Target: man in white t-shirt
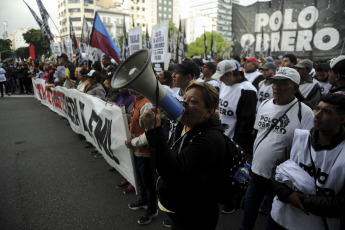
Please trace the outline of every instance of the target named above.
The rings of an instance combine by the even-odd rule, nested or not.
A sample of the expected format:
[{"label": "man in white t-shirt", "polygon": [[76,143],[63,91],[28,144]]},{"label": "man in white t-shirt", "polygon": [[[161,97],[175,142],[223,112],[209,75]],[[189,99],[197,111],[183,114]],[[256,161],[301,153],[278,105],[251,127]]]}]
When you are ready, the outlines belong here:
[{"label": "man in white t-shirt", "polygon": [[263,76],[262,75],[259,71],[258,68],[259,68],[259,64],[258,60],[254,57],[245,57],[243,58],[244,62],[244,71],[245,69],[244,75],[247,80],[254,85],[254,86],[257,90],[259,82],[263,80]]},{"label": "man in white t-shirt", "polygon": [[321,88],[317,82],[313,82],[312,77],[309,72],[313,69],[313,63],[311,60],[307,59],[303,59],[294,66],[295,69],[299,72],[301,80],[300,82],[299,89],[302,94],[306,99],[308,101],[315,107],[318,103],[320,99],[321,95]]},{"label": "man in white t-shirt", "polygon": [[230,60],[223,60],[218,64],[216,73],[211,77],[222,82],[220,89],[219,96],[220,99],[219,108],[220,117],[222,122],[225,126],[224,134],[233,139],[245,150],[247,154],[251,153],[252,144],[249,140],[252,132],[255,118],[257,97],[256,96],[256,89],[251,83],[241,76],[235,63]]},{"label": "man in white t-shirt", "polygon": [[319,84],[321,89],[321,94],[323,95],[328,94],[332,86],[329,81],[329,75],[328,73],[330,69],[330,67],[329,63],[322,63],[318,65],[317,65],[315,69],[316,73],[314,79],[313,77],[313,81]]},{"label": "man in white t-shirt", "polygon": [[[315,230],[332,229],[344,229],[345,214],[345,131],[344,127],[345,119],[345,95],[337,94],[327,94],[321,98],[320,102],[316,107],[314,111],[314,128],[310,131],[297,129],[294,134],[290,160],[278,167],[283,167],[288,163],[293,162],[301,168],[302,172],[297,175],[290,172],[285,180],[279,180],[278,173],[274,177],[273,187],[277,195],[274,199],[271,215],[277,226],[277,230],[281,226],[287,229],[311,229]],[[294,188],[290,187],[291,183],[286,183],[285,181],[293,182]]]},{"label": "man in white t-shirt", "polygon": [[6,73],[5,69],[1,68],[0,69],[0,83],[1,97],[4,97],[3,89],[3,85],[5,86],[5,90],[7,93],[7,87],[6,83],[7,79],[6,77]]},{"label": "man in white t-shirt", "polygon": [[276,72],[277,67],[275,63],[271,62],[266,62],[261,68],[264,79],[264,80],[259,83],[258,88],[257,96],[258,100],[256,109],[257,107],[257,110],[259,106],[262,102],[262,101],[273,98],[272,81],[270,78],[274,76]]},{"label": "man in white t-shirt", "polygon": [[[267,213],[270,213],[273,200],[273,192],[271,179],[272,169],[276,163],[277,159],[288,158],[290,152],[294,130],[297,128],[304,129],[311,129],[313,125],[313,113],[310,108],[296,99],[294,95],[298,89],[298,85],[300,81],[300,77],[297,71],[288,67],[281,67],[272,79],[273,99],[267,100],[262,102],[258,109],[254,127],[257,131],[257,135],[254,143],[253,152],[252,171],[250,183],[245,199],[245,208],[242,226],[242,230],[253,229],[261,202],[266,194]],[[272,218],[268,215],[267,229],[269,229],[272,223]]]}]

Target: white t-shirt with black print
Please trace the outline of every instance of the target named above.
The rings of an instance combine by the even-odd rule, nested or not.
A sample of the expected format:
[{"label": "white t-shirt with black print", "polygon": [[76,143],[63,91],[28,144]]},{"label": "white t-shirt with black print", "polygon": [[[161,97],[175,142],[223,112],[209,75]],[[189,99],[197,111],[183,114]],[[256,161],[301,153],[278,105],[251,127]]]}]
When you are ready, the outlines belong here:
[{"label": "white t-shirt with black print", "polygon": [[[306,130],[295,129],[290,159],[295,162],[308,173],[315,171],[312,165],[312,162],[310,156],[310,152],[314,162],[317,173],[316,190],[316,194],[320,194],[328,196],[337,195],[344,186],[345,176],[345,141],[343,141],[336,147],[330,150],[325,150],[315,151],[311,145],[309,145],[309,138],[310,132]],[[272,218],[282,226],[288,229],[303,229],[324,230],[324,225],[321,217],[312,214],[308,215],[304,214],[302,211],[282,202],[275,198],[272,207]],[[329,229],[340,229],[340,218],[326,218]]]},{"label": "white t-shirt with black print", "polygon": [[[273,99],[264,102],[259,106],[254,126],[254,129],[258,130],[257,136],[254,143],[253,152],[252,171],[256,174],[269,179],[271,178],[272,171],[277,159],[282,159],[283,157],[287,157],[290,152],[294,132],[296,128],[310,130],[313,126],[313,121],[314,115],[311,109],[303,103],[300,103],[301,107],[299,105],[299,103],[296,98],[286,105],[277,105],[273,103]],[[293,103],[294,105],[282,118],[264,139],[263,138],[268,131],[271,125],[279,119]],[[301,120],[300,122],[298,115],[300,107],[301,109]],[[257,144],[261,141],[261,144]]]},{"label": "white t-shirt with black print", "polygon": [[226,86],[223,82],[221,85],[219,96],[220,100],[219,107],[219,111],[221,122],[226,125],[226,127],[224,133],[226,135],[230,138],[233,138],[235,133],[235,129],[237,120],[237,115],[236,110],[237,112],[238,103],[242,95],[242,90],[251,90],[256,92],[256,88],[248,81],[242,81],[244,82],[237,83],[231,86]]},{"label": "white t-shirt with black print", "polygon": [[273,93],[272,84],[267,85],[265,84],[265,80],[264,80],[260,82],[258,86],[259,86],[257,94],[257,98],[258,98],[256,110],[258,110],[259,107],[262,102],[262,101],[270,99],[274,98],[273,97]]}]

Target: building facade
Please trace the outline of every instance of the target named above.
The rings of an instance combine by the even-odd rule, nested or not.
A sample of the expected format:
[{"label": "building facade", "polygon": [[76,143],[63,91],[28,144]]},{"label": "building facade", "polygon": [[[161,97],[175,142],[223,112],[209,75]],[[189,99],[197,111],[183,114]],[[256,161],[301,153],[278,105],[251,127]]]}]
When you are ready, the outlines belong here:
[{"label": "building facade", "polygon": [[92,24],[94,19],[95,12],[97,11],[103,23],[107,29],[112,38],[116,39],[115,38],[119,36],[123,35],[123,21],[125,20],[128,29],[129,23],[129,19],[128,0],[62,0],[58,0],[58,10],[59,32],[62,39],[70,36],[70,28],[69,17],[71,17],[72,22],[76,35],[77,39],[80,39],[82,31],[82,26],[84,15],[86,19],[89,27],[92,28]]},{"label": "building facade", "polygon": [[84,14],[90,28],[92,24],[94,18],[95,10],[96,5],[94,0],[58,0],[58,13],[59,31],[61,38],[70,37],[70,24],[69,20],[70,16],[75,32],[77,38],[81,38],[83,18]]},{"label": "building facade", "polygon": [[[226,40],[231,40],[232,36],[232,3],[236,3],[239,1],[231,0],[190,0],[190,18],[195,18],[195,16],[212,18],[212,21],[216,24],[214,30],[223,35]],[[194,30],[200,30],[200,27],[195,27]],[[189,32],[192,34],[197,34],[197,32]],[[206,23],[204,27],[207,27]],[[210,31],[212,30],[207,30]],[[187,39],[188,41],[188,36]]]},{"label": "building facade", "polygon": [[144,34],[147,28],[150,35],[153,27],[152,26],[163,21],[168,20],[174,23],[176,27],[178,27],[179,21],[179,0],[58,0],[58,12],[59,32],[62,39],[70,36],[70,28],[69,17],[71,17],[77,39],[81,38],[83,18],[85,16],[89,26],[91,28],[96,10],[112,38],[115,38],[123,35],[123,22],[125,21],[127,31],[133,27],[141,26]]},{"label": "building facade", "polygon": [[128,1],[124,1],[122,4],[122,1],[106,0],[101,0],[97,2],[96,6],[96,10],[98,13],[104,25],[107,29],[109,33],[112,38],[117,38],[123,35],[123,29],[124,21],[127,29],[129,26],[129,18]]},{"label": "building facade", "polygon": [[30,45],[26,43],[24,39],[23,34],[30,30],[31,29],[23,29],[20,28],[13,30],[12,34],[7,38],[11,40],[12,44],[12,50],[17,50],[19,48],[23,47],[27,47]]}]

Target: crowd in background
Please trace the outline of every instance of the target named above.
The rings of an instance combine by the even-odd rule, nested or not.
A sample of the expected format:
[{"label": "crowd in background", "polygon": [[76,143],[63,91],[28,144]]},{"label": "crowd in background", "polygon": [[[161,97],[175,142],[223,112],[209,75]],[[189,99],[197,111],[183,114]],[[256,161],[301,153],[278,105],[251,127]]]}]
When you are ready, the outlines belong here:
[{"label": "crowd in background", "polygon": [[[268,217],[267,229],[289,229],[291,223],[275,213],[272,220],[271,211],[277,211],[277,203],[274,199],[275,195],[306,213],[310,212],[320,216],[324,224],[331,225],[330,229],[340,229],[343,223],[345,193],[343,171],[339,171],[341,180],[334,195],[317,193],[315,200],[310,201],[304,196],[296,194],[290,189],[282,188],[275,184],[275,171],[271,172],[279,159],[288,160],[295,143],[294,132],[298,129],[311,131],[312,135],[325,135],[329,133],[317,128],[322,122],[337,130],[326,144],[314,144],[319,141],[318,137],[312,136],[314,142],[310,154],[320,151],[327,152],[339,147],[339,152],[343,152],[344,133],[343,128],[344,107],[345,81],[345,56],[334,57],[324,61],[314,62],[308,59],[301,59],[292,54],[286,54],[282,56],[261,58],[232,56],[232,60],[224,60],[219,57],[209,61],[198,58],[184,59],[180,64],[171,63],[168,69],[157,73],[157,80],[178,100],[182,103],[187,111],[194,106],[193,97],[209,103],[207,96],[216,97],[217,107],[207,106],[204,110],[204,121],[195,124],[186,118],[182,121],[172,121],[162,117],[160,121],[165,142],[170,149],[161,146],[160,151],[169,151],[174,157],[161,160],[162,165],[174,164],[177,171],[190,159],[183,159],[182,152],[188,156],[189,152],[184,153],[184,138],[207,120],[215,119],[213,114],[217,114],[216,118],[221,122],[225,135],[237,142],[245,150],[248,162],[252,164],[250,184],[244,202],[244,213],[242,229],[253,229],[259,211]],[[31,78],[44,79],[49,87],[59,86],[77,89],[85,93],[99,98],[113,105],[125,105],[131,133],[133,137],[124,143],[127,147],[135,150],[135,161],[141,193],[139,200],[128,205],[131,210],[145,209],[145,213],[138,220],[138,224],[147,224],[158,215],[158,207],[171,217],[162,223],[168,227],[179,229],[196,226],[200,229],[214,229],[218,219],[212,198],[208,202],[206,211],[187,191],[183,192],[189,199],[182,199],[185,203],[171,204],[171,195],[164,190],[176,182],[165,169],[156,166],[167,187],[163,188],[158,184],[156,192],[156,176],[150,169],[150,152],[155,151],[149,144],[152,137],[139,121],[142,116],[153,113],[152,104],[142,95],[126,89],[116,90],[111,87],[111,80],[118,66],[110,56],[104,55],[101,61],[83,61],[78,64],[70,62],[67,55],[63,54],[55,62],[47,60],[43,62],[32,60],[17,63],[12,60],[3,62],[0,71],[0,83],[2,98],[4,85],[6,94],[33,94]],[[221,212],[225,214],[231,214],[240,208],[237,201],[233,200],[222,206]],[[328,115],[334,111],[339,112],[339,121],[335,124],[322,118],[319,111],[324,111]],[[339,215],[332,213],[332,217],[319,210],[325,199],[331,200],[327,207],[339,211]],[[133,187],[124,179],[116,188],[125,188],[124,195],[136,192]],[[170,152],[183,137],[178,152]],[[95,157],[103,157],[96,149],[92,151]],[[306,202],[314,202],[309,210],[305,209]],[[188,182],[182,181],[182,189],[188,187]],[[195,223],[201,215],[205,222]],[[186,213],[181,207],[198,214]],[[327,109],[328,105],[334,105],[335,110]],[[292,202],[287,194],[294,195]],[[325,161],[315,159],[320,165]],[[85,147],[93,147],[89,142]],[[199,98],[198,89],[203,96]],[[319,212],[313,212],[316,206]],[[198,176],[190,178],[199,180]],[[338,161],[335,157],[333,164]],[[180,194],[178,188],[175,193]],[[209,194],[204,191],[203,196]],[[191,204],[195,209],[190,209]],[[199,116],[195,113],[195,119]]]}]

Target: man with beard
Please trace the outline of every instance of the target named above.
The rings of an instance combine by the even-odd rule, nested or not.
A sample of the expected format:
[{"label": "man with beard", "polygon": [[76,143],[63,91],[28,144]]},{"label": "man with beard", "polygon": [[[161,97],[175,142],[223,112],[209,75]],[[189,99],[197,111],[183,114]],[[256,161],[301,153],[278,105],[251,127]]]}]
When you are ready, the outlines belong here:
[{"label": "man with beard", "polygon": [[295,64],[296,66],[297,62],[297,57],[293,54],[286,54],[286,56],[285,54],[283,58],[282,65],[280,66],[284,67],[288,67],[293,68]]}]

